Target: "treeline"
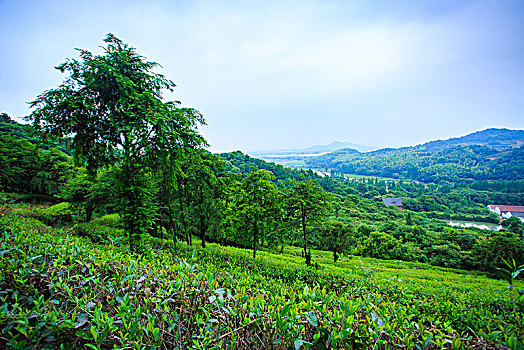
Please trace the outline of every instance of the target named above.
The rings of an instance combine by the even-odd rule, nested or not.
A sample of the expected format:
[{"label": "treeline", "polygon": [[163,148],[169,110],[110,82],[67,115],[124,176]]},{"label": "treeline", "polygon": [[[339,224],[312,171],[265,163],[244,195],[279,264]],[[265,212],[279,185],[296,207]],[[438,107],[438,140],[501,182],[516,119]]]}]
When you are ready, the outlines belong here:
[{"label": "treeline", "polygon": [[[173,167],[176,171],[144,174],[140,181],[142,188],[148,192],[142,205],[147,206],[148,227],[143,233],[125,237],[126,241],[133,240],[135,250],[150,249],[141,243],[140,237],[147,235],[193,244],[193,238],[197,236],[202,247],[208,241],[252,249],[254,257],[260,248],[281,251],[286,244],[304,247],[302,255],[308,264],[312,264],[310,248],[332,251],[335,262],[342,255],[357,255],[374,258],[424,262],[437,266],[494,271],[502,262],[501,257],[520,257],[524,251],[522,242],[523,226],[517,219],[506,223],[508,230],[489,234],[481,230],[451,228],[436,218],[461,218],[497,222],[498,218],[460,192],[469,188],[417,183],[409,181],[389,181],[371,178],[348,181],[330,177],[306,179],[307,172],[289,169],[254,159],[239,152],[218,156],[203,150],[186,150]],[[61,155],[53,160],[50,169],[66,169],[47,179],[54,184],[43,189],[27,187],[22,189],[9,184],[4,191],[39,195],[35,198],[41,201],[43,194],[55,200],[70,203],[25,213],[52,225],[78,222],[77,231],[95,238],[101,234],[99,223],[108,222],[120,231],[124,226],[122,212],[123,203],[118,183],[120,169],[118,165],[90,175],[85,168],[74,167],[72,158],[57,150],[45,150],[31,145],[33,151]],[[380,198],[386,196],[402,196],[407,210],[403,211],[382,205]],[[28,144],[20,141],[3,148],[7,152],[4,159],[13,159]],[[39,174],[40,163],[33,162],[32,171],[22,170],[16,179],[30,179]],[[286,175],[279,179],[268,169],[282,169]],[[0,140],[12,140],[11,136],[1,135]],[[255,163],[267,169],[256,169]],[[120,211],[120,216],[107,215]],[[240,171],[249,167],[250,172]]]},{"label": "treeline", "polygon": [[320,156],[309,158],[306,162],[306,166],[318,169],[334,169],[343,173],[395,178],[413,179],[430,183],[463,182],[493,180],[524,180],[524,147],[511,150],[498,150],[484,146],[474,145],[456,146],[437,151],[429,151],[423,148],[413,147],[397,149],[385,149],[372,152],[362,153],[357,151],[347,152],[343,150]]},{"label": "treeline", "polygon": [[226,161],[228,171],[236,173],[245,174],[249,173],[254,168],[263,169],[272,172],[275,177],[276,183],[278,187],[283,187],[286,181],[291,179],[295,180],[308,179],[321,179],[320,176],[311,170],[302,170],[291,168],[285,168],[284,166],[252,157],[239,151],[234,151],[236,152],[223,153],[219,155]]},{"label": "treeline", "polygon": [[[55,196],[59,195],[61,187],[74,172],[74,167],[71,157],[55,148],[44,149],[30,142],[24,138],[17,138],[14,136],[6,134],[0,134],[0,189],[4,191],[21,193],[36,196],[40,195],[45,197],[48,201],[54,201]],[[11,131],[16,131],[16,129],[11,129]]]}]

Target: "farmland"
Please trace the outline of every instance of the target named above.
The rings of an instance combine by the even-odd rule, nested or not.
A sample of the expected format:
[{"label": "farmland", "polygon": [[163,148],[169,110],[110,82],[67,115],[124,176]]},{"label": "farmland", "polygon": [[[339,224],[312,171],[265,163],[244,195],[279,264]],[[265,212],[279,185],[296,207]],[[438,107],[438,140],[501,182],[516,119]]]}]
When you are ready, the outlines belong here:
[{"label": "farmland", "polygon": [[[523,303],[519,300],[517,316],[512,313],[506,282],[490,279],[482,273],[438,268],[423,264],[344,256],[335,264],[328,252],[312,251],[319,268],[305,266],[297,248],[287,247],[282,254],[262,250],[254,261],[247,250],[210,244],[206,249],[181,244],[175,254],[172,241],[150,238],[150,253],[139,255],[130,252],[125,244],[109,245],[103,239],[94,244],[92,237],[78,237],[71,228],[54,229],[35,220],[8,215],[1,217],[2,240],[0,266],[4,273],[0,282],[1,344],[17,348],[75,347],[104,348],[141,348],[144,343],[159,348],[315,348],[408,348],[493,348],[500,346],[519,348],[522,339],[517,317],[522,318]],[[524,284],[518,281],[514,290],[522,290]]]}]

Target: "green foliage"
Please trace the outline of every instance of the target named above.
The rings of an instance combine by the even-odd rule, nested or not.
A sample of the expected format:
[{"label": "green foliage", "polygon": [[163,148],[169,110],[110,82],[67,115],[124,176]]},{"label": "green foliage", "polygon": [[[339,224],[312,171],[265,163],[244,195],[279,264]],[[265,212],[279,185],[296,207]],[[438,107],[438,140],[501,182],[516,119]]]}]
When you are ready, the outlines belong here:
[{"label": "green foliage", "polygon": [[0,185],[3,191],[43,195],[52,198],[60,193],[61,189],[73,171],[73,167],[72,162],[69,156],[53,148],[46,150],[32,144],[24,139],[18,139],[12,136],[0,134]]},{"label": "green foliage", "polygon": [[28,209],[18,210],[17,213],[22,216],[36,219],[49,226],[63,226],[69,224],[73,222],[73,212],[70,203],[66,202],[64,202],[51,206],[47,208],[35,207]]},{"label": "green foliage", "polygon": [[253,258],[256,257],[257,244],[259,240],[264,240],[267,232],[271,226],[272,222],[277,220],[278,206],[278,189],[270,180],[274,179],[274,175],[270,172],[266,170],[253,168],[242,180],[240,193],[236,206],[237,215],[241,218],[237,222],[242,223],[241,230],[249,234],[253,249]]},{"label": "green foliage", "polygon": [[505,220],[503,224],[507,227],[507,230],[517,234],[522,237],[524,236],[524,223],[518,218],[513,216]]},{"label": "green foliage", "polygon": [[16,138],[27,138],[29,131],[29,125],[23,125],[10,118],[6,113],[0,113],[0,134],[5,135],[10,135]]},{"label": "green foliage", "polygon": [[128,236],[126,237],[123,230],[110,223],[114,223],[114,220],[109,220],[106,216],[106,219],[100,219],[93,222],[85,223],[80,223],[74,226],[73,230],[75,234],[81,237],[85,237],[89,239],[95,243],[101,243],[110,244],[114,246],[117,246],[123,243],[127,243]]},{"label": "green foliage", "polygon": [[506,231],[501,231],[499,232],[494,232],[479,240],[472,250],[472,257],[476,260],[477,268],[484,270],[495,272],[498,267],[502,265],[504,260],[510,260],[514,258],[517,260],[517,264],[524,264],[524,243],[520,237],[514,233]]},{"label": "green foliage", "polygon": [[[154,240],[155,253],[148,257],[131,254],[122,246],[96,244],[62,230],[53,230],[37,222],[4,215],[0,220],[0,269],[5,272],[0,276],[0,345],[22,348],[59,348],[74,343],[76,347],[119,348],[146,346],[158,348],[224,348],[277,349],[321,347],[332,348],[422,348],[426,347],[447,348],[454,344],[492,348],[502,346],[517,348],[522,345],[522,329],[517,326],[508,299],[497,297],[504,289],[504,284],[478,275],[459,274],[418,264],[342,258],[335,267],[329,255],[313,252],[326,265],[318,270],[304,267],[294,255],[273,255],[262,251],[256,260],[251,259],[248,251],[211,245],[204,251],[187,246],[177,258],[171,254],[173,243],[160,240]],[[524,305],[518,301],[516,312],[522,313]]]},{"label": "green foliage", "polygon": [[315,180],[308,180],[304,179],[300,181],[295,180],[290,182],[289,186],[284,190],[284,205],[289,216],[294,223],[296,228],[300,230],[302,235],[304,251],[304,255],[306,258],[306,265],[310,265],[311,261],[311,257],[308,251],[308,232],[307,228],[322,219],[327,209],[328,201],[327,195],[317,183]]},{"label": "green foliage", "polygon": [[155,169],[152,162],[170,150],[182,147],[200,147],[206,143],[196,130],[197,124],[204,122],[202,115],[194,109],[180,108],[180,102],[162,102],[162,91],[173,91],[175,84],[164,76],[153,71],[159,64],[147,61],[132,48],[110,33],[105,40],[107,44],[102,55],[94,55],[86,50],[79,50],[81,60],[70,59],[56,68],[69,76],[59,87],[42,93],[30,104],[34,110],[30,117],[36,130],[48,137],[59,137],[72,135],[72,147],[76,162],[85,166],[92,176],[101,168],[116,167],[115,178],[119,196],[119,209],[124,221],[124,226],[129,235],[131,244],[149,230],[153,223],[155,210],[151,207],[153,196],[150,174]]},{"label": "green foliage", "polygon": [[288,168],[281,165],[270,162],[267,162],[257,158],[250,157],[250,156],[239,151],[219,154],[226,161],[228,171],[243,174],[251,172],[252,168],[263,169],[271,172],[275,177],[274,181],[280,189],[285,186],[287,181],[292,180],[300,180],[304,178],[311,179],[320,179],[320,176],[310,170],[303,170]]},{"label": "green foliage", "polygon": [[114,213],[116,214],[108,214],[94,220],[96,224],[105,226],[113,228],[122,228],[122,221],[119,215],[119,214]]},{"label": "green foliage", "polygon": [[355,238],[352,226],[343,223],[339,221],[331,221],[324,224],[319,230],[320,240],[320,246],[324,250],[333,252],[333,256],[334,262],[337,262],[339,254],[348,252],[351,246],[355,244]]},{"label": "green foliage", "polygon": [[403,259],[403,250],[401,241],[386,233],[382,232],[371,232],[369,236],[363,242],[362,246],[360,250],[363,255],[375,258],[386,259]]},{"label": "green foliage", "polygon": [[306,161],[308,166],[318,169],[332,169],[347,174],[354,174],[385,177],[390,178],[409,178],[429,183],[466,182],[472,179],[479,180],[524,180],[524,147],[509,151],[505,149],[500,150],[478,145],[459,145],[446,148],[440,148],[432,149],[420,144],[420,146],[381,150],[362,153],[357,152],[345,153],[341,151],[311,158]]}]

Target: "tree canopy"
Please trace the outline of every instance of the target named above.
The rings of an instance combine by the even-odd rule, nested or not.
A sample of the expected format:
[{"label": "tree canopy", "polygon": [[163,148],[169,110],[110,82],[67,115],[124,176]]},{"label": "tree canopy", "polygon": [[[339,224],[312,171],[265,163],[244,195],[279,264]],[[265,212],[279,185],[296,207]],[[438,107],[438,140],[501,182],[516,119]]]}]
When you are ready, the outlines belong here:
[{"label": "tree canopy", "polygon": [[96,55],[86,50],[80,50],[80,60],[69,59],[55,68],[68,75],[60,86],[40,94],[30,105],[34,110],[29,117],[35,129],[46,136],[57,137],[72,136],[72,150],[77,163],[84,164],[92,175],[101,167],[117,166],[121,202],[120,211],[130,237],[146,231],[151,225],[151,213],[147,211],[152,194],[146,183],[148,172],[156,170],[151,167],[153,159],[182,147],[199,148],[207,144],[197,130],[197,126],[204,123],[203,116],[193,108],[181,108],[178,101],[163,102],[163,92],[173,92],[175,84],[164,76],[153,71],[160,64],[147,61],[132,48],[110,33],[105,40],[107,45],[102,55]]}]

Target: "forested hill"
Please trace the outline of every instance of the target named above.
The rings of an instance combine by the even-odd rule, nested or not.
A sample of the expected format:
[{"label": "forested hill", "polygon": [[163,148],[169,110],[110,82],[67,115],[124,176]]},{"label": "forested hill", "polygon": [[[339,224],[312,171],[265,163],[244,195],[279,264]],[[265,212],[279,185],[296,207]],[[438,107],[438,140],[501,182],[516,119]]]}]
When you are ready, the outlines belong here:
[{"label": "forested hill", "polygon": [[227,170],[231,172],[245,174],[249,173],[253,167],[270,171],[274,174],[277,181],[298,180],[302,178],[313,179],[317,179],[321,177],[311,170],[302,170],[290,168],[287,168],[279,164],[269,162],[256,158],[250,156],[239,151],[235,151],[233,152],[219,154],[226,162]]},{"label": "forested hill", "polygon": [[367,153],[363,153],[350,149],[341,150],[320,156],[311,158],[306,161],[306,166],[316,169],[329,169],[348,174],[353,174],[399,178],[406,178],[429,182],[481,180],[519,180],[524,179],[524,130],[489,129],[459,138],[447,140],[431,142],[421,145],[396,149],[383,149]]},{"label": "forested hill", "polygon": [[439,151],[456,146],[479,145],[497,149],[498,150],[505,150],[513,148],[518,148],[524,145],[524,130],[516,130],[493,128],[469,134],[462,137],[433,141],[417,146],[415,147],[422,149],[433,151]]}]

